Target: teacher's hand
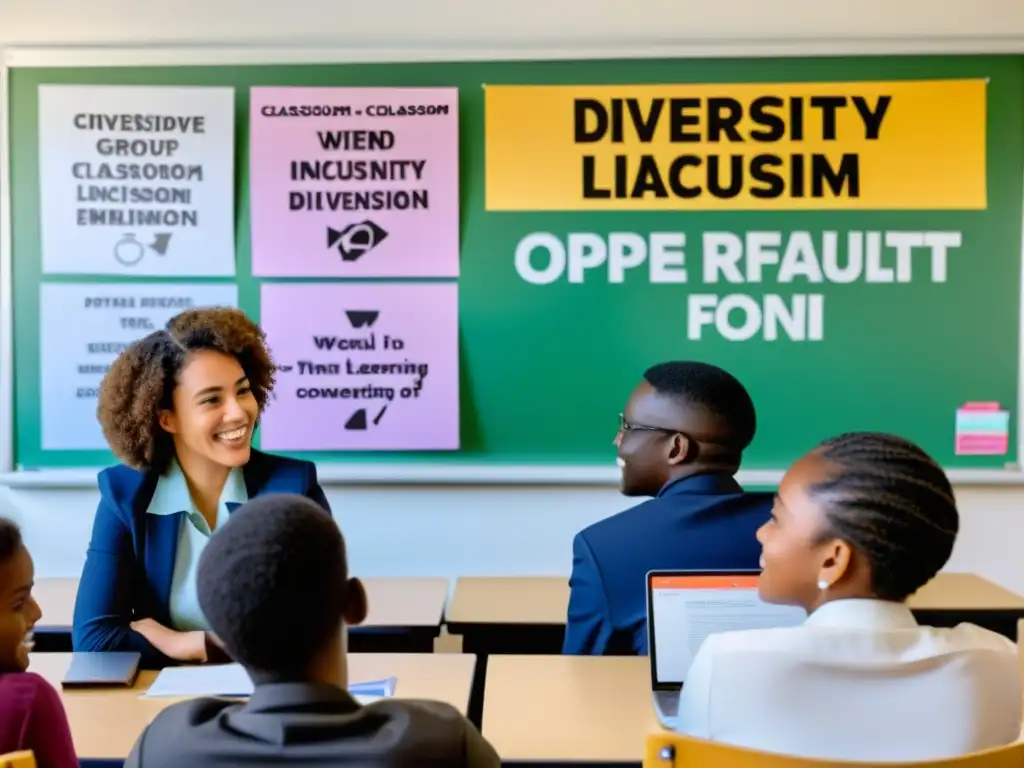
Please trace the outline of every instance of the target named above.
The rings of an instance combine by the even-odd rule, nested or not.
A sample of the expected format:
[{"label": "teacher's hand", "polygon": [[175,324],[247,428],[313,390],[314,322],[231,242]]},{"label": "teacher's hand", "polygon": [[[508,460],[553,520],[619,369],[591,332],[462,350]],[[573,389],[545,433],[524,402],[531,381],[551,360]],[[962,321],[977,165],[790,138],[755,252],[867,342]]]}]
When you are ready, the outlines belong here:
[{"label": "teacher's hand", "polygon": [[199,631],[180,632],[166,627],[151,618],[145,618],[131,623],[130,628],[144,637],[151,644],[169,658],[184,662],[205,663],[208,659],[206,633]]}]

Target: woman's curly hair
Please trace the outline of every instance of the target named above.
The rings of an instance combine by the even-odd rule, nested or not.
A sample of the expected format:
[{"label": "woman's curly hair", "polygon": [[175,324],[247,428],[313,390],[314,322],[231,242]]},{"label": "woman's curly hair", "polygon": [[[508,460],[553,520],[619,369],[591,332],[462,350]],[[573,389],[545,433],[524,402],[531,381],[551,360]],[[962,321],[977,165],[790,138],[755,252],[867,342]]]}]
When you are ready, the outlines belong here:
[{"label": "woman's curly hair", "polygon": [[192,351],[213,350],[235,357],[247,376],[261,415],[273,389],[276,369],[266,345],[264,331],[240,310],[233,308],[201,308],[183,312],[172,318],[163,330],[157,331],[134,343],[120,354],[105,375],[99,389],[97,416],[110,449],[125,464],[141,471],[165,472],[173,456],[173,445],[170,435],[161,428],[158,421],[160,412],[171,408],[176,379]]}]

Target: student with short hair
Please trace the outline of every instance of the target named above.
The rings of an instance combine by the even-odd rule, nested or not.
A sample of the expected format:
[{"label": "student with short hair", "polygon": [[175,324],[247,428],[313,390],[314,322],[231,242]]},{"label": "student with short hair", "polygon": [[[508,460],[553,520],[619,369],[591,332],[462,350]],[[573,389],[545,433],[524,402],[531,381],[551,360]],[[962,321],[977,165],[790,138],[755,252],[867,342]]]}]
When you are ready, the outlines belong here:
[{"label": "student with short hair", "polygon": [[953,490],[942,468],[918,446],[899,437],[878,433],[850,433],[825,442],[793,465],[780,484],[770,521],[757,534],[763,550],[759,593],[765,602],[802,606],[810,615],[797,627],[728,632],[707,637],[694,659],[680,697],[678,729],[690,735],[766,751],[837,761],[898,762],[946,759],[1015,742],[1021,729],[1022,697],[1016,646],[1005,637],[967,623],[951,628],[920,627],[905,601],[943,569],[953,549],[960,523]]},{"label": "student with short hair", "polygon": [[675,360],[650,367],[626,404],[614,443],[618,450],[622,494],[632,497],[649,496],[653,498],[584,529],[575,536],[564,654],[643,654],[647,653],[645,574],[654,569],[757,569],[759,550],[754,534],[770,513],[771,494],[745,492],[735,479],[743,454],[756,434],[755,408],[748,391],[733,375],[711,364]]},{"label": "student with short hair", "polygon": [[495,768],[501,763],[493,748],[464,716],[447,704],[386,698],[363,707],[347,691],[348,680],[345,625],[361,624],[367,613],[367,598],[361,582],[349,576],[344,541],[334,521],[313,501],[294,495],[263,495],[243,506],[211,540],[201,558],[198,576],[199,600],[215,636],[251,676],[255,690],[246,704],[202,698],[175,704],[161,712],[138,739],[127,762],[128,768],[164,768],[255,765],[452,766]]},{"label": "student with short hair", "polygon": [[41,676],[28,670],[33,628],[43,614],[32,595],[34,565],[17,525],[8,519],[0,517],[0,754],[28,750],[33,751],[38,768],[78,768],[79,763],[74,748],[66,715],[58,694]]},{"label": "student with short hair", "polygon": [[195,574],[199,557],[210,538],[245,500],[265,493],[292,492],[310,497],[329,515],[329,505],[318,483],[314,463],[262,453],[251,448],[252,436],[273,392],[276,370],[261,328],[236,308],[204,308],[182,311],[165,326],[132,344],[119,355],[101,382],[97,412],[105,437],[122,463],[99,473],[100,497],[74,611],[72,639],[76,651],[138,651],[144,668],[157,668],[173,663],[224,660],[212,639],[196,598]]}]

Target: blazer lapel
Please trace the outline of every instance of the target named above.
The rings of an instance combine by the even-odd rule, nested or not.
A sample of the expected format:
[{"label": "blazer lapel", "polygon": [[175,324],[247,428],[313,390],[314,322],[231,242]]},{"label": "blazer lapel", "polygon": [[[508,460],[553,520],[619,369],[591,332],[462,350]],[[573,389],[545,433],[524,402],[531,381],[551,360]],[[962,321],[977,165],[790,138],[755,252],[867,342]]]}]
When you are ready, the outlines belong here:
[{"label": "blazer lapel", "polygon": [[[266,456],[260,452],[252,449],[250,459],[243,468],[243,474],[248,498],[251,499],[261,494],[267,479]],[[234,510],[229,507],[229,509],[232,513]]]}]

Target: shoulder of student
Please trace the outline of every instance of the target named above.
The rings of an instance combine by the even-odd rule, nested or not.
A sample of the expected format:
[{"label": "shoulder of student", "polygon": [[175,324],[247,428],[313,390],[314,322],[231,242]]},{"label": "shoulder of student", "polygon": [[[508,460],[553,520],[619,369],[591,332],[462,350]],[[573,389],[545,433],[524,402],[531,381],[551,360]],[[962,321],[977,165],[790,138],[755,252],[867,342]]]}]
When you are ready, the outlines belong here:
[{"label": "shoulder of student", "polygon": [[579,534],[590,541],[599,540],[607,536],[618,536],[622,528],[632,529],[638,524],[641,528],[648,528],[652,522],[650,515],[653,511],[664,504],[663,500],[658,498],[650,498],[632,507],[593,523],[582,530]]},{"label": "shoulder of student", "polygon": [[101,497],[118,508],[130,509],[139,490],[146,478],[146,473],[134,469],[124,464],[118,464],[99,471],[97,478]]},{"label": "shoulder of student", "polygon": [[31,671],[0,674],[0,700],[10,703],[17,701],[32,701],[40,695],[52,694],[56,697],[56,691],[50,683],[37,673]]},{"label": "shoulder of student", "polygon": [[424,699],[399,699],[390,697],[379,699],[366,705],[366,709],[385,712],[392,711],[406,711],[413,717],[435,722],[439,725],[449,724],[454,725],[461,725],[469,722],[467,718],[457,709],[451,705],[440,701]]},{"label": "shoulder of student", "polygon": [[[845,627],[818,626],[802,624],[795,626],[729,631],[708,636],[704,642],[703,652],[721,654],[754,651],[786,650],[821,651],[829,655],[843,655],[848,652],[864,652],[865,637],[876,634],[871,631]],[[1017,666],[1017,647],[1012,641],[1001,635],[973,624],[963,623],[951,628],[922,626],[893,635],[893,642],[899,647],[908,648],[912,645],[922,648],[928,647],[934,652],[943,646],[953,650],[967,650],[994,653],[1003,656],[1007,663]]]},{"label": "shoulder of student", "polygon": [[1003,654],[1013,658],[1015,664],[1018,657],[1018,645],[1005,636],[971,623],[962,623],[950,628],[941,628],[927,627],[933,634],[944,635],[957,644],[972,647],[978,650],[985,650]]},{"label": "shoulder of student", "polygon": [[315,473],[316,467],[314,462],[267,453],[253,449],[247,469],[264,476],[278,476],[282,475],[293,476],[298,479],[304,479]]},{"label": "shoulder of student", "polygon": [[397,734],[396,751],[411,750],[416,756],[419,764],[427,765],[431,764],[462,765],[468,768],[497,768],[502,764],[498,754],[467,717],[449,704],[433,700],[402,700],[390,698],[377,701],[364,707],[365,714],[379,714],[391,723],[390,730]]},{"label": "shoulder of student", "polygon": [[126,766],[143,765],[172,765],[176,763],[164,761],[170,756],[176,761],[188,751],[187,745],[194,744],[189,738],[189,731],[213,720],[226,709],[243,707],[242,703],[221,699],[197,698],[171,704],[160,711],[146,727],[137,739]]}]

